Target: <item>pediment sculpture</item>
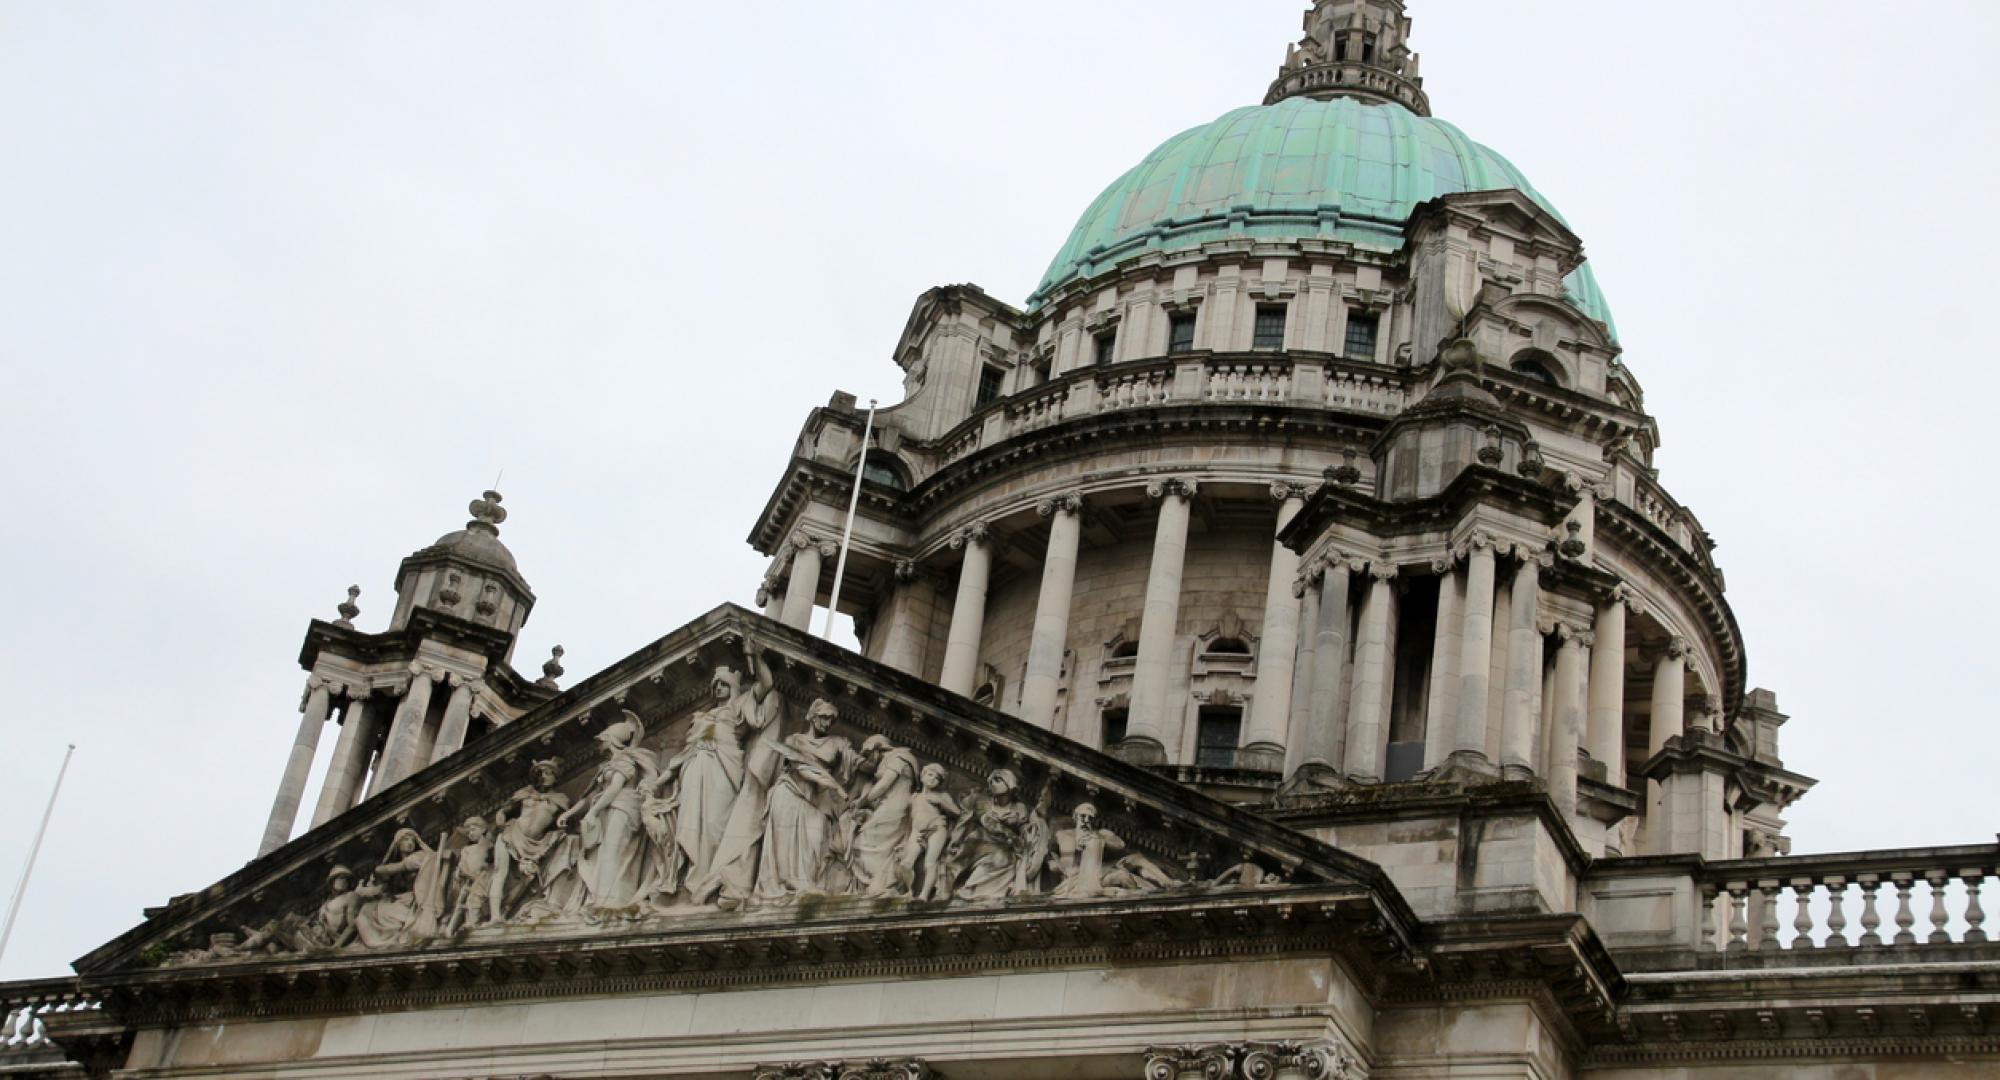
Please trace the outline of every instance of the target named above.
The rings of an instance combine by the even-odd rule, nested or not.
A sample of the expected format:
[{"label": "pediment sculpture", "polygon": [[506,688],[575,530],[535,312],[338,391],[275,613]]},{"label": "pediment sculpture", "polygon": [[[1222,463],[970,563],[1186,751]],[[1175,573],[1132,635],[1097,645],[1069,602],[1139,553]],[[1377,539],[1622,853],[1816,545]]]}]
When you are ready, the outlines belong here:
[{"label": "pediment sculpture", "polygon": [[672,926],[675,921],[845,902],[943,907],[1039,900],[1083,901],[1226,889],[1266,889],[1289,884],[1284,863],[1251,853],[1219,874],[1178,865],[1173,853],[1107,821],[1086,789],[1059,813],[1055,783],[1047,778],[1031,788],[1016,765],[997,764],[981,773],[927,758],[889,733],[855,731],[829,696],[815,696],[795,719],[764,651],[746,636],[707,677],[707,693],[676,715],[649,722],[633,709],[620,707],[594,736],[588,752],[535,758],[518,767],[518,782],[486,809],[432,829],[401,826],[370,865],[333,865],[310,900],[209,933],[205,943],[165,954],[169,965],[235,961],[274,956],[417,949],[457,941],[499,940],[539,929]]}]

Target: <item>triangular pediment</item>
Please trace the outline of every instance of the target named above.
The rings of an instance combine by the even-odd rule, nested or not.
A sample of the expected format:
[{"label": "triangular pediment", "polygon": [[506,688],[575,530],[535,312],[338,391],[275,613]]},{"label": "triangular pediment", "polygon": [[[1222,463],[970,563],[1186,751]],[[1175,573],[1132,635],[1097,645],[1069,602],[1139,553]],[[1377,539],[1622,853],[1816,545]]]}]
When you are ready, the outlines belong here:
[{"label": "triangular pediment", "polygon": [[922,949],[960,941],[974,916],[1010,948],[1049,942],[1047,926],[1126,939],[1179,924],[1210,933],[1219,919],[1257,920],[1249,910],[1287,901],[1281,921],[1334,917],[1367,924],[1379,947],[1404,944],[1415,920],[1379,868],[1272,822],[731,605],[668,635],[529,713],[206,889],[153,912],[147,922],[78,961],[84,976],[362,965],[398,958],[458,966],[453,957],[544,970],[552,947],[647,943],[643,963],[670,963],[677,947],[697,963],[749,948],[765,958],[848,949],[849,938],[905,934]]}]

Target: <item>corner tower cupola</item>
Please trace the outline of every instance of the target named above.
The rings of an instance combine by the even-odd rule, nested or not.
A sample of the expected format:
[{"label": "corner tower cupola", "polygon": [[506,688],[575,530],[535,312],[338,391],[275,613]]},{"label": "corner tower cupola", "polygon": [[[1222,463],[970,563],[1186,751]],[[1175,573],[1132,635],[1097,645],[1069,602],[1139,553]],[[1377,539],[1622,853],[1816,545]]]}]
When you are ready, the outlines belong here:
[{"label": "corner tower cupola", "polygon": [[499,526],[508,517],[499,492],[488,490],[468,505],[471,518],[464,527],[409,555],[400,564],[396,586],[398,601],[389,629],[398,631],[408,624],[414,611],[421,607],[495,628],[511,636],[519,632],[535,602],[534,593],[519,572],[513,555],[499,539]]},{"label": "corner tower cupola", "polygon": [[1401,0],[1317,0],[1304,18],[1304,38],[1288,49],[1286,60],[1265,98],[1266,105],[1297,96],[1324,100],[1346,96],[1367,102],[1399,104],[1421,116],[1431,115],[1419,72],[1419,58],[1408,46],[1411,23]]}]

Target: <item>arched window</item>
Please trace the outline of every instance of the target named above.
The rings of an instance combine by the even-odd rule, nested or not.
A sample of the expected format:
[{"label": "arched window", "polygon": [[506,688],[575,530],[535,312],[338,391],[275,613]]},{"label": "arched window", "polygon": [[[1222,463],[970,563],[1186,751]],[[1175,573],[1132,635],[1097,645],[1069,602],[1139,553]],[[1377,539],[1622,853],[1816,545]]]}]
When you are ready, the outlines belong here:
[{"label": "arched window", "polygon": [[882,485],[897,491],[907,491],[909,486],[908,478],[900,462],[894,456],[882,451],[869,451],[863,465],[862,474],[865,481]]},{"label": "arched window", "polygon": [[1252,652],[1246,642],[1239,638],[1231,637],[1219,637],[1209,643],[1203,651],[1207,655],[1249,656]]},{"label": "arched window", "polygon": [[1509,364],[1510,370],[1547,385],[1558,387],[1562,385],[1559,375],[1560,365],[1554,358],[1544,351],[1530,348],[1516,353]]}]

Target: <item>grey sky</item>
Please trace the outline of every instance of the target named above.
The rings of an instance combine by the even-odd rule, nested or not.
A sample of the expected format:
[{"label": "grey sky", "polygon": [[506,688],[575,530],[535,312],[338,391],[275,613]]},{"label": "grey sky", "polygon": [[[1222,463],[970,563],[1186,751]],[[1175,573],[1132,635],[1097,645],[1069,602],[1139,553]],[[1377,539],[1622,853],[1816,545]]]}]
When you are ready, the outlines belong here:
[{"label": "grey sky", "polygon": [[[252,856],[297,717],[301,632],[359,582],[365,630],[384,625],[397,560],[464,522],[464,504],[505,468],[506,539],[540,598],[517,658],[528,671],[561,641],[573,682],[725,600],[747,603],[763,565],[743,542],[808,410],[837,388],[896,401],[901,377],[887,355],[915,297],[929,285],[970,280],[1018,303],[1096,192],[1167,136],[1261,97],[1305,6],[1302,0],[1030,0],[1004,3],[26,3],[0,2],[0,444],[10,465],[0,537],[0,683],[8,690],[0,764],[0,872],[9,888],[67,740],[82,746],[1,978],[53,974],[172,894],[204,886]],[[1823,781],[1792,815],[1798,851],[1977,841],[1994,835],[1992,697],[1995,502],[1976,478],[1994,450],[1996,371],[1984,318],[2000,230],[1987,203],[2000,127],[2000,4],[1960,0],[1892,20],[1878,1],[1708,6],[1583,0],[1412,0],[1435,111],[1516,162],[1583,236],[1664,439],[1663,480],[1713,531],[1748,643],[1751,682],[1780,693],[1788,764]]]}]

